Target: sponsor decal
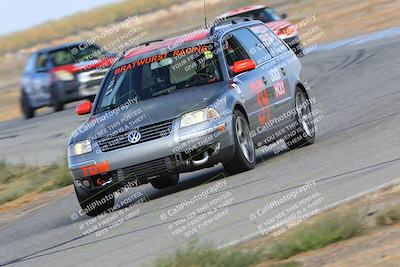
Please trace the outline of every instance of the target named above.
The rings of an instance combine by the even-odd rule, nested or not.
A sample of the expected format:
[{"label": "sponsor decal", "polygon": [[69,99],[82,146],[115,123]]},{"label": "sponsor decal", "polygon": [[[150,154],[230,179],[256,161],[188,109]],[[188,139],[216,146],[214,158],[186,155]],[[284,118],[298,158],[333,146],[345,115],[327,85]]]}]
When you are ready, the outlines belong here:
[{"label": "sponsor decal", "polygon": [[90,175],[91,176],[103,173],[107,173],[110,169],[110,166],[108,160],[107,160],[98,164],[86,166],[80,168],[82,171],[85,177]]},{"label": "sponsor decal", "polygon": [[122,72],[127,71],[136,67],[138,67],[142,66],[146,64],[149,64],[160,61],[167,58],[167,54],[163,54],[150,57],[133,62],[123,66],[119,67],[115,69],[114,74],[117,75],[121,73]]},{"label": "sponsor decal", "polygon": [[[168,54],[164,53],[162,54],[142,59],[128,64],[117,68],[115,69],[114,74],[117,75],[121,73],[122,72],[127,71],[131,69],[156,62],[158,62],[167,58]],[[199,45],[201,46],[196,46],[182,49],[176,50],[172,52],[172,57],[180,57],[185,56],[189,54],[200,53],[204,53],[205,56],[208,60],[208,58],[212,58],[212,54],[209,50],[209,46],[207,45]]]}]

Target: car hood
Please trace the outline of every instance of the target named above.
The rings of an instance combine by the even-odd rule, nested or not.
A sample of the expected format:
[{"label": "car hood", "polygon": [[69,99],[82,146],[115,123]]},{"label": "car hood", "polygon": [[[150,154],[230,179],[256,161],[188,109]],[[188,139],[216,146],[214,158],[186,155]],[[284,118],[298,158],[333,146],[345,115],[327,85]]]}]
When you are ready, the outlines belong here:
[{"label": "car hood", "polygon": [[225,81],[211,84],[178,90],[166,95],[159,96],[149,99],[127,106],[123,106],[111,111],[106,111],[92,116],[75,131],[72,136],[69,143],[75,142],[87,139],[94,139],[112,134],[116,130],[125,131],[137,128],[143,126],[177,118],[185,113],[207,107],[216,101],[223,93],[223,89],[226,85]]},{"label": "car hood", "polygon": [[116,59],[112,57],[107,57],[107,58],[85,61],[77,63],[71,64],[55,67],[51,70],[54,72],[64,70],[72,73],[76,73],[95,69],[104,68],[109,68],[113,63]]},{"label": "car hood", "polygon": [[278,21],[274,21],[265,23],[272,31],[276,32],[276,31],[287,27],[294,26],[291,22],[285,20],[282,20]]}]

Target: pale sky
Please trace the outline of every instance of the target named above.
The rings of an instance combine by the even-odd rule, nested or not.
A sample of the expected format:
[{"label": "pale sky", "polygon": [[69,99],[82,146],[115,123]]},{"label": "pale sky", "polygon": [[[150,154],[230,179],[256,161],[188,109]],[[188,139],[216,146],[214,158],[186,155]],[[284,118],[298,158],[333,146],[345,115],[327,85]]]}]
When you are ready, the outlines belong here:
[{"label": "pale sky", "polygon": [[1,9],[0,14],[0,35],[6,34],[14,31],[26,29],[51,19],[57,19],[67,15],[71,15],[77,12],[82,11],[89,10],[94,7],[114,2],[118,2],[120,0],[44,0],[0,0]]}]

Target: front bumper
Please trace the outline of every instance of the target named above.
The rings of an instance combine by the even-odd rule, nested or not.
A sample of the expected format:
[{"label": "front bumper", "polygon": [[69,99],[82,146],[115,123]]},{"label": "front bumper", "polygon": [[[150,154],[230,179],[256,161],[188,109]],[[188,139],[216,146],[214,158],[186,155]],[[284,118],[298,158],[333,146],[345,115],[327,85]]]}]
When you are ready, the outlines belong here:
[{"label": "front bumper", "polygon": [[[77,184],[82,186],[82,181],[87,179],[91,183],[91,187],[86,189],[94,189],[111,184],[117,183],[122,185],[134,180],[137,185],[149,182],[149,180],[160,176],[191,171],[204,168],[211,167],[220,162],[226,162],[230,160],[234,153],[234,143],[232,121],[232,116],[230,115],[218,119],[214,121],[205,123],[184,128],[179,128],[177,119],[173,121],[171,132],[167,135],[151,141],[136,144],[107,152],[103,152],[97,141],[92,141],[93,152],[82,155],[68,157],[69,168],[74,179]],[[109,168],[106,173],[99,173],[89,176],[85,176],[82,169],[91,166],[95,166],[104,162],[108,162]]]},{"label": "front bumper", "polygon": [[76,74],[75,80],[62,83],[60,95],[63,95],[63,101],[66,103],[94,96],[96,95],[100,87],[102,81],[106,74],[109,69],[104,69],[100,70],[92,70]]}]

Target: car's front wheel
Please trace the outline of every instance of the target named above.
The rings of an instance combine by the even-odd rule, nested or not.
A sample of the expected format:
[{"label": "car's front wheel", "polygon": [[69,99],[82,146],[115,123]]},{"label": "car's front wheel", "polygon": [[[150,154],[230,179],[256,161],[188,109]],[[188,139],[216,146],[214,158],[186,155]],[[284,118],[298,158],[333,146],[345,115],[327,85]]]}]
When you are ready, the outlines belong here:
[{"label": "car's front wheel", "polygon": [[157,189],[163,189],[178,184],[179,180],[179,174],[174,174],[172,175],[160,176],[160,177],[153,179],[150,182],[153,187]]},{"label": "car's front wheel", "polygon": [[83,212],[89,216],[93,217],[98,215],[112,208],[113,208],[115,200],[112,192],[107,192],[106,190],[91,192],[87,192],[82,189],[74,184],[76,195]]},{"label": "car's front wheel", "polygon": [[231,161],[223,164],[225,171],[229,174],[234,174],[242,172],[253,169],[256,164],[256,155],[254,143],[252,138],[250,135],[249,124],[242,112],[235,110],[233,116],[233,129],[235,144],[235,153]]},{"label": "car's front wheel", "polygon": [[30,104],[29,98],[28,97],[24,91],[23,90],[21,97],[21,108],[25,118],[28,119],[33,118],[35,114],[35,110]]}]

